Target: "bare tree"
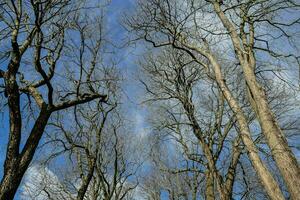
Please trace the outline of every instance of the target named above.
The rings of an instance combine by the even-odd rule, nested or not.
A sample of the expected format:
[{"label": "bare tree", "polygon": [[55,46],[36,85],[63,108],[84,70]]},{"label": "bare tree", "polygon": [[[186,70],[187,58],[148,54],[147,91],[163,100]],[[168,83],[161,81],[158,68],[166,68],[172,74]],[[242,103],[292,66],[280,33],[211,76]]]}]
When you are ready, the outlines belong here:
[{"label": "bare tree", "polygon": [[[118,71],[115,66],[108,66],[105,70],[105,77],[102,78],[103,82],[107,87],[110,100],[104,104],[100,101],[95,101],[82,105],[78,105],[77,109],[70,112],[64,111],[65,116],[58,112],[55,119],[49,124],[51,133],[47,133],[47,137],[45,143],[40,147],[43,149],[53,149],[53,151],[49,156],[45,156],[45,160],[43,162],[50,166],[52,161],[59,157],[71,165],[64,170],[63,180],[58,183],[61,189],[60,193],[68,194],[68,199],[75,199],[79,200],[88,199],[111,200],[134,199],[135,191],[139,183],[137,175],[139,169],[142,164],[142,152],[140,148],[140,141],[133,139],[134,135],[126,124],[124,118],[120,112],[121,109],[119,101],[120,98],[119,91],[121,79]],[[60,199],[56,192],[50,192],[54,189],[46,186],[45,188],[36,187],[38,191],[45,191],[50,198],[54,199]],[[60,163],[57,169],[53,171],[59,173],[62,163]],[[73,123],[65,123],[66,120],[75,122]]]},{"label": "bare tree", "polygon": [[[256,114],[264,135],[270,148],[272,151],[272,155],[285,181],[292,198],[295,199],[299,198],[300,194],[300,170],[296,159],[289,147],[281,128],[279,126],[277,121],[272,112],[268,103],[267,97],[264,89],[255,76],[255,72],[257,64],[256,58],[257,54],[256,49],[262,50],[279,57],[294,57],[298,62],[299,56],[284,52],[283,54],[273,52],[267,45],[267,49],[255,45],[255,40],[266,42],[268,45],[268,41],[261,38],[257,32],[259,30],[255,26],[265,22],[277,29],[288,38],[289,34],[285,31],[285,27],[289,27],[292,24],[299,24],[299,16],[294,20],[293,18],[291,22],[281,21],[277,21],[276,17],[270,19],[270,16],[279,15],[286,10],[294,10],[299,12],[299,5],[293,1],[272,1],[268,2],[260,1],[254,2],[250,1],[240,2],[236,2],[225,9],[223,9],[219,1],[210,1],[216,13],[230,36],[235,52],[237,58],[243,70],[245,80],[247,84],[248,93],[248,97],[253,109],[255,110]],[[235,21],[231,20],[228,16],[231,11],[237,13],[239,24],[235,25]],[[255,8],[254,13],[251,8]]]},{"label": "bare tree", "polygon": [[[155,115],[151,118],[157,119],[157,127],[160,131],[168,133],[166,135],[177,142],[181,147],[184,154],[189,160],[200,163],[202,171],[206,178],[206,199],[214,199],[216,195],[214,185],[216,185],[218,193],[222,199],[231,199],[236,167],[241,151],[239,136],[232,130],[235,124],[235,117],[228,112],[226,107],[224,98],[222,94],[214,84],[214,80],[205,78],[202,74],[196,63],[183,53],[179,51],[165,48],[158,56],[149,56],[143,68],[145,73],[141,81],[144,85],[149,95],[149,102],[159,101],[164,103],[159,107],[162,111],[155,111],[159,115]],[[232,152],[228,155],[232,159],[227,161],[228,168],[222,172],[224,176],[223,178],[220,172],[220,167],[217,163],[221,162],[224,152],[227,147]],[[188,172],[189,170],[179,169],[178,171]],[[194,146],[202,150],[196,152]],[[200,86],[204,83],[205,81],[207,86]],[[198,88],[202,92],[197,92]],[[165,170],[169,170],[167,166]]]},{"label": "bare tree", "polygon": [[[73,125],[64,124],[63,116],[57,114],[57,120],[48,126],[53,126],[52,133],[47,135],[47,139],[41,148],[54,149],[50,156],[45,156],[46,160],[41,161],[50,167],[52,162],[59,157],[60,160],[64,159],[67,167],[62,167],[62,161],[52,171],[56,176],[60,176],[60,181],[47,185],[53,178],[45,177],[43,184],[38,184],[32,188],[29,181],[27,190],[38,198],[43,196],[47,196],[51,199],[61,199],[63,195],[68,200],[74,199],[79,200],[87,199],[104,200],[118,200],[135,199],[138,185],[139,184],[138,171],[142,163],[141,152],[138,141],[134,139],[132,134],[125,128],[124,123],[120,117],[118,110],[117,104],[110,102],[105,105],[93,102],[78,107],[79,112],[76,118],[80,124],[73,123]],[[71,164],[68,168],[67,162]]]},{"label": "bare tree", "polygon": [[[145,104],[155,109],[150,119],[156,145],[150,155],[152,173],[143,180],[143,190],[150,199],[159,199],[162,192],[167,193],[170,199],[232,199],[236,195],[243,198],[300,199],[300,173],[299,166],[291,147],[295,142],[288,143],[286,138],[298,134],[299,127],[297,119],[291,119],[289,110],[298,108],[291,99],[284,87],[288,84],[289,90],[298,89],[299,74],[299,3],[293,0],[235,0],[231,1],[211,0],[139,0],[136,5],[137,13],[128,17],[126,22],[135,40],[142,40],[152,53],[148,54],[141,63],[143,74],[141,81],[148,95]],[[132,132],[122,113],[123,109],[119,89],[119,72],[115,66],[116,57],[114,45],[108,39],[109,32],[105,30],[107,1],[35,0],[4,0],[0,5],[0,63],[4,66],[0,70],[0,90],[1,108],[9,120],[9,126],[3,175],[0,184],[0,200],[13,199],[26,171],[35,157],[40,156],[36,161],[46,160],[46,168],[39,177],[43,182],[29,198],[38,198],[41,193],[45,199],[96,199],[111,200],[140,198],[135,196],[135,191],[139,190],[140,167],[144,158],[143,151],[148,148]],[[51,169],[51,160],[62,157],[66,165],[59,178],[54,175],[57,171]],[[41,156],[35,152],[43,141],[40,149],[46,153]],[[53,180],[52,188],[46,186]],[[262,185],[257,189],[252,187]]]},{"label": "bare tree", "polygon": [[[0,7],[1,19],[0,41],[3,45],[1,56],[2,63],[7,64],[7,68],[1,71],[0,76],[3,81],[1,94],[5,96],[9,112],[9,137],[4,168],[4,173],[0,187],[0,199],[13,199],[24,174],[32,159],[43,134],[48,121],[52,113],[97,99],[101,102],[108,101],[105,92],[105,87],[98,88],[94,87],[94,83],[102,83],[96,76],[101,66],[100,56],[102,47],[103,35],[99,32],[95,38],[90,35],[81,34],[89,25],[81,22],[93,23],[84,19],[89,17],[85,9],[96,9],[96,5],[92,7],[83,1],[72,1],[68,0],[56,1],[4,1]],[[33,124],[28,136],[24,131],[24,119],[29,116]],[[78,45],[76,57],[69,58],[68,49],[73,43]],[[74,73],[68,77],[69,72]]]},{"label": "bare tree", "polygon": [[[169,199],[198,199],[204,196],[201,189],[204,183],[204,177],[202,171],[196,166],[198,166],[197,162],[185,160],[180,156],[180,150],[173,151],[174,154],[171,155],[170,151],[165,147],[171,146],[166,143],[160,142],[160,146],[154,151],[158,151],[156,153],[152,152],[155,165],[152,168],[152,169],[141,184],[141,186],[148,199],[155,199],[159,200],[164,193],[168,194]],[[186,165],[187,166],[183,166],[184,161]],[[182,166],[179,168],[178,165]]]},{"label": "bare tree", "polygon": [[[221,11],[222,2],[218,1],[183,1],[154,1],[140,2],[137,17],[133,17],[128,23],[132,30],[136,32],[139,37],[150,43],[155,47],[171,46],[184,52],[191,56],[191,58],[206,70],[209,77],[212,71],[215,79],[227,102],[236,116],[243,142],[247,148],[251,160],[269,196],[273,199],[285,199],[278,185],[265,165],[258,154],[258,150],[252,139],[246,117],[241,105],[233,94],[224,77],[220,62],[221,58],[225,59],[227,58],[217,56],[221,50],[220,46],[214,45],[219,43],[227,48],[223,48],[223,52],[229,51],[233,49],[233,55],[238,54],[237,48],[241,45],[236,43],[231,49],[230,43],[223,41],[230,41],[232,35],[236,30],[236,28],[229,29],[224,21],[228,22],[230,19],[223,19],[223,24],[215,20],[211,21],[198,19],[206,19],[206,15],[210,16],[213,20],[214,16],[227,17]],[[282,172],[284,178],[291,194],[295,199],[299,196],[296,187],[288,186],[293,182],[297,182],[296,180],[292,181],[283,174],[290,170],[297,178],[298,170],[298,166],[294,157],[285,142],[284,149],[284,151],[291,160],[285,163],[277,161],[275,153],[273,155],[278,166],[288,164],[290,168],[286,166]],[[242,67],[244,76],[246,76],[246,70],[252,70],[252,78],[256,76],[252,68],[244,65],[250,53],[246,51],[241,51],[238,53],[246,52],[244,60],[241,60],[242,56],[237,55],[239,63]],[[262,123],[262,119],[258,114],[258,119],[268,142],[269,138],[265,128],[266,124]],[[265,115],[272,116],[266,97],[264,95],[264,102],[265,108],[268,108],[268,114],[264,111]],[[249,35],[253,44],[254,38],[252,29],[250,28],[250,33],[243,36],[246,37]],[[279,140],[267,144],[273,150]],[[241,5],[256,4],[251,1],[247,3],[241,3]],[[276,122],[275,118],[273,117],[267,122]],[[249,89],[249,80],[244,79]],[[252,79],[252,83],[259,85],[256,80]],[[249,59],[247,63],[255,61],[254,59]],[[284,144],[285,139],[279,139]],[[287,5],[292,6],[291,1]],[[239,42],[244,41],[242,37]],[[280,3],[275,5],[280,7]],[[283,134],[279,134],[283,138]],[[261,8],[258,12],[264,9]],[[234,34],[238,37],[240,35]]]}]

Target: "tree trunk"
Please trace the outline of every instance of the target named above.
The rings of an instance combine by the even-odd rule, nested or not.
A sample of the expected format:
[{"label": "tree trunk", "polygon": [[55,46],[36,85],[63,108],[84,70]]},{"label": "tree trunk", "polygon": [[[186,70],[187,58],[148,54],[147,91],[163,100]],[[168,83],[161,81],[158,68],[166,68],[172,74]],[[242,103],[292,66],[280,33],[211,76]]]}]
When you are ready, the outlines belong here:
[{"label": "tree trunk", "polygon": [[251,34],[249,37],[249,43],[243,48],[248,48],[246,52],[243,49],[240,41],[241,39],[235,29],[234,25],[230,21],[222,10],[219,3],[216,0],[213,5],[216,12],[224,26],[228,31],[230,36],[237,56],[242,67],[247,85],[249,89],[248,97],[252,107],[255,111],[263,133],[271,150],[272,155],[284,179],[292,199],[300,199],[300,170],[296,158],[290,149],[283,133],[270,109],[264,89],[259,84],[256,79],[254,72],[255,66],[256,66],[254,53],[252,47],[254,44],[254,27],[250,27]]},{"label": "tree trunk", "polygon": [[252,70],[248,67],[243,67],[246,81],[249,89],[248,97],[252,99],[251,104],[257,115],[262,131],[271,150],[271,153],[284,179],[292,199],[300,199],[300,171],[299,166],[296,159],[294,155],[291,151],[286,140],[284,135],[275,118],[268,104],[267,98],[263,88],[259,85]]},{"label": "tree trunk", "polygon": [[206,182],[205,195],[205,199],[208,200],[213,200],[215,199],[214,188],[214,178],[213,173],[209,170],[207,170],[205,174],[206,176]]},{"label": "tree trunk", "polygon": [[182,101],[185,110],[188,118],[193,127],[193,132],[199,141],[206,159],[207,159],[207,161],[208,169],[213,177],[212,179],[213,183],[212,183],[214,187],[214,179],[216,182],[216,187],[219,193],[220,197],[221,200],[226,200],[222,184],[222,179],[215,165],[215,163],[213,155],[207,143],[206,143],[204,138],[202,137],[203,133],[200,126],[197,121],[195,114],[194,106],[190,101],[186,99],[185,101]]},{"label": "tree trunk", "polygon": [[34,155],[36,149],[46,126],[51,113],[43,109],[47,108],[43,108],[38,118],[35,123],[33,128],[21,154],[19,154],[12,159],[6,159],[4,173],[0,186],[0,200],[13,200],[16,192],[27,169]]},{"label": "tree trunk", "polygon": [[[0,192],[0,200],[13,200],[16,192],[21,181],[22,178],[23,177],[18,174],[17,168],[9,168],[5,173],[2,180],[1,179]],[[18,161],[14,161],[16,162],[11,166],[17,166]]]},{"label": "tree trunk", "polygon": [[93,177],[96,161],[96,159],[92,158],[88,158],[89,160],[89,168],[87,176],[82,180],[82,183],[79,189],[77,194],[77,198],[75,199],[79,200],[83,200],[87,191],[89,187],[89,185]]},{"label": "tree trunk", "polygon": [[239,157],[240,159],[241,152],[238,148],[238,146],[240,142],[240,138],[239,138],[235,140],[233,146],[231,162],[228,170],[226,175],[226,179],[223,184],[223,190],[225,195],[226,200],[231,200],[232,198],[233,187],[236,171],[236,167],[238,163]]},{"label": "tree trunk", "polygon": [[211,63],[214,68],[216,80],[224,96],[229,105],[236,116],[238,124],[239,124],[240,132],[241,137],[246,147],[251,161],[257,173],[260,178],[265,189],[270,198],[275,200],[284,199],[284,197],[277,182],[275,180],[272,175],[262,161],[259,156],[258,151],[252,139],[246,118],[244,115],[243,111],[236,100],[231,93],[224,80],[222,75],[221,68],[213,56],[209,54],[207,56]]}]

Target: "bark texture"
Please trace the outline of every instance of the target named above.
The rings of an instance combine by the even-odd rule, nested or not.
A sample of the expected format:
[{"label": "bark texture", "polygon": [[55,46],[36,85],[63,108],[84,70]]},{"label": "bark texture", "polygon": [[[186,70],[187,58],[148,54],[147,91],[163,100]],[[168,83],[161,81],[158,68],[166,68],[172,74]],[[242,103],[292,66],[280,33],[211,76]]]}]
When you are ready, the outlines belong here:
[{"label": "bark texture", "polygon": [[218,2],[213,2],[214,8],[225,28],[228,30],[236,53],[243,70],[245,79],[249,90],[248,97],[252,107],[256,114],[263,133],[266,139],[267,143],[271,150],[272,155],[284,179],[292,199],[300,199],[300,169],[294,154],[289,147],[283,132],[279,126],[277,121],[269,106],[266,94],[263,88],[257,80],[254,71],[256,64],[255,56],[253,48],[254,42],[254,26],[251,22],[249,25],[249,31],[250,33],[248,41],[244,32],[243,31],[244,27],[240,27],[241,30],[240,37],[237,33],[233,25],[222,10]]},{"label": "bark texture", "polygon": [[215,58],[211,55],[207,55],[211,63],[214,68],[216,80],[228,103],[231,108],[235,114],[239,125],[241,137],[248,151],[249,157],[257,173],[260,178],[265,189],[270,198],[275,200],[284,199],[284,197],[277,182],[275,180],[259,156],[258,151],[251,137],[250,131],[248,125],[247,120],[243,113],[243,112],[238,103],[233,96],[230,91],[226,84],[222,75],[221,68]]}]

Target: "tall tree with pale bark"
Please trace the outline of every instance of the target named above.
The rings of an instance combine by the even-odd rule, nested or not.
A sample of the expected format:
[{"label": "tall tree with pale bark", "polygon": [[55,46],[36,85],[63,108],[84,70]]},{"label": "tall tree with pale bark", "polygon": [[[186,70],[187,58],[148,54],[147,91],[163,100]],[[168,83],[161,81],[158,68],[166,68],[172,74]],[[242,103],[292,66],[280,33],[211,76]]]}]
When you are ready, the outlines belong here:
[{"label": "tall tree with pale bark", "polygon": [[[257,67],[264,61],[256,59],[262,57],[261,50],[278,59],[290,58],[298,62],[298,56],[293,53],[285,53],[281,54],[272,49],[270,36],[276,39],[285,37],[292,40],[292,36],[284,29],[293,25],[298,26],[299,17],[297,16],[289,22],[277,20],[276,15],[280,16],[285,12],[297,12],[299,5],[292,1],[229,1],[182,1],[178,0],[162,1],[139,1],[136,15],[127,22],[131,30],[137,34],[138,38],[150,43],[155,47],[171,46],[186,53],[205,70],[209,77],[212,74],[231,109],[235,115],[240,131],[241,138],[247,149],[252,164],[256,170],[265,189],[271,199],[284,199],[284,196],[278,184],[261,158],[252,137],[244,110],[228,84],[223,72],[225,67],[220,60],[228,60],[238,65],[242,71],[245,84],[243,89],[247,92],[248,100],[256,116],[273,157],[281,173],[292,199],[297,199],[299,195],[299,166],[271,109],[266,92],[256,74]],[[280,33],[278,38],[272,34],[266,36],[261,28],[264,23],[268,23],[275,33]],[[259,42],[266,44],[265,48],[260,46]]]}]

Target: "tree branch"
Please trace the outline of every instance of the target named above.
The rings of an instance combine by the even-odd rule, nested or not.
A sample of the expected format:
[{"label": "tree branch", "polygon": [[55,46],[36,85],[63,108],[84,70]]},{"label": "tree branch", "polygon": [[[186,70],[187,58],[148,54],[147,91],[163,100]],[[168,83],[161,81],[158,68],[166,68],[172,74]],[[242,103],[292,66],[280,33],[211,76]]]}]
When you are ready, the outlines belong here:
[{"label": "tree branch", "polygon": [[56,111],[64,109],[77,105],[81,104],[97,99],[101,99],[101,102],[107,102],[108,98],[108,96],[107,95],[95,94],[85,94],[83,95],[82,95],[78,98],[74,100],[66,101],[60,104],[56,105],[55,104],[51,110],[52,111]]}]

